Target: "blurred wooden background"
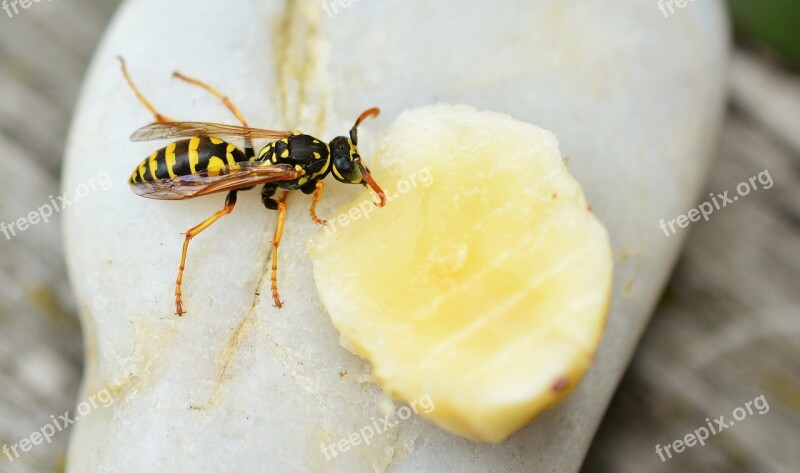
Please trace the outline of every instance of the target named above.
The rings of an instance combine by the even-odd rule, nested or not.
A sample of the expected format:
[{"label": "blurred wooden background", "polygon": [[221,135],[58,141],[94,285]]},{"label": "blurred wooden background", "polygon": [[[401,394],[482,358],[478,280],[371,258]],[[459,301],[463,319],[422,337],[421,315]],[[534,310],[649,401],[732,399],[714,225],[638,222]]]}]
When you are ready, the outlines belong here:
[{"label": "blurred wooden background", "polygon": [[[738,52],[733,66],[731,111],[707,191],[720,193],[766,169],[776,181],[773,189],[757,191],[711,216],[710,222],[693,224],[684,253],[631,366],[616,394],[584,465],[584,472],[800,472],[800,80],[750,53]],[[62,151],[73,104],[93,49],[118,1],[69,0],[37,4],[10,19],[0,10],[0,139],[5,164],[0,179],[0,223],[15,220],[58,194]],[[0,444],[14,444],[75,405],[82,367],[82,341],[64,265],[58,216],[53,223],[36,225],[9,241],[0,233]],[[732,410],[763,394],[769,405],[768,413],[755,415],[663,463],[655,452],[655,444],[666,445],[705,425],[705,418],[730,417]],[[61,432],[50,445],[38,446],[11,464],[0,453],[0,472],[61,472],[68,436]]]},{"label": "blurred wooden background", "polygon": [[[0,176],[0,223],[13,221],[44,204],[60,193],[60,169],[67,131],[79,87],[94,48],[117,5],[118,0],[57,0],[50,2],[35,3],[12,18],[0,9],[0,147],[4,171]],[[51,421],[50,415],[60,416],[76,404],[82,368],[83,352],[81,334],[66,275],[59,217],[47,224],[39,223],[9,241],[0,232],[0,388],[0,445],[13,445]],[[68,436],[63,432],[54,437],[52,444],[36,446],[12,463],[0,452],[0,473],[62,471]]]}]

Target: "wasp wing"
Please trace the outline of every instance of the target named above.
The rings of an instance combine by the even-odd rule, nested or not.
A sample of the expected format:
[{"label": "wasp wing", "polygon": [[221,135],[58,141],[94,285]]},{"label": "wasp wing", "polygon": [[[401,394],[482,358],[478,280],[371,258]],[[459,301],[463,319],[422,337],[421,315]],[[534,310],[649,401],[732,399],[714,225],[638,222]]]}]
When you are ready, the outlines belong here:
[{"label": "wasp wing", "polygon": [[209,175],[208,171],[203,171],[188,175],[154,181],[135,183],[131,185],[133,192],[143,197],[160,200],[179,200],[192,198],[219,192],[230,191],[272,182],[292,180],[300,177],[301,173],[289,164],[279,164],[264,166],[256,162],[244,162],[239,164],[240,168],[222,168],[217,175]]},{"label": "wasp wing", "polygon": [[188,138],[200,136],[229,137],[238,137],[248,139],[283,139],[292,136],[294,132],[260,129],[205,122],[168,122],[166,123],[152,123],[137,130],[130,137],[131,141],[149,141],[176,138]]}]

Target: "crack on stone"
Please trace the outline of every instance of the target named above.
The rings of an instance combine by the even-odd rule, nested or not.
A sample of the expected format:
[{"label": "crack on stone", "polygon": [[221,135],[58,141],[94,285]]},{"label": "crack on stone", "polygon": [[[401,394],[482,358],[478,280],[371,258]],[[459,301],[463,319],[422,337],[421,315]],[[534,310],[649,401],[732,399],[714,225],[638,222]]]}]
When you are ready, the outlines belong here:
[{"label": "crack on stone", "polygon": [[245,333],[245,327],[252,321],[255,310],[260,300],[261,289],[269,269],[268,267],[272,254],[271,246],[263,260],[259,278],[257,282],[257,289],[254,293],[250,306],[246,313],[238,323],[219,357],[221,360],[222,366],[216,379],[214,391],[209,401],[209,406],[214,406],[220,401],[222,385],[226,378],[226,375]]},{"label": "crack on stone", "polygon": [[105,390],[111,397],[114,401],[114,405],[118,403],[118,401],[126,397],[128,392],[134,392],[135,388],[141,383],[141,379],[135,373],[131,372],[122,378],[105,384],[104,388],[96,391],[96,393]]},{"label": "crack on stone", "polygon": [[[160,357],[161,352],[157,352],[154,356],[145,356],[146,351],[142,348],[144,344],[143,340],[149,339],[141,325],[129,318],[128,322],[133,332],[133,343],[132,352],[129,357],[130,361],[127,365],[128,372],[112,381],[105,384],[105,388],[117,404],[119,400],[127,400],[133,397],[147,382],[152,381],[152,368]],[[99,361],[92,360],[96,366],[85,379],[94,379],[100,370]],[[167,330],[163,332],[163,336],[174,336],[174,330]],[[84,323],[95,320],[87,314]],[[91,340],[88,336],[86,340]]]},{"label": "crack on stone", "polygon": [[389,469],[394,461],[403,458],[408,453],[403,443],[399,442],[402,426],[397,424],[395,431],[391,432],[395,435],[391,435],[386,443],[387,447],[392,448],[392,454],[387,463],[382,466],[382,471],[385,473],[389,471]]},{"label": "crack on stone", "polygon": [[284,123],[293,127],[307,124],[313,128],[314,134],[324,130],[330,107],[330,89],[325,68],[326,58],[325,42],[322,35],[321,22],[322,9],[314,2],[306,0],[285,0],[284,14],[278,17],[273,29],[274,33],[273,37],[276,77],[277,102],[282,111]]},{"label": "crack on stone", "polygon": [[[330,106],[330,88],[324,78],[324,44],[321,32],[321,9],[313,2],[306,0],[285,0],[282,14],[278,15],[272,26],[273,35],[276,105],[282,116],[288,130],[305,122],[315,128],[314,132],[321,132],[325,127]],[[229,373],[231,365],[248,326],[252,325],[253,319],[264,284],[271,269],[269,265],[274,251],[270,245],[263,263],[253,300],[246,314],[237,325],[219,357],[222,366],[216,379],[214,391],[208,403],[213,406],[221,400],[221,388]],[[301,388],[313,395],[309,386],[294,369],[293,363],[300,361],[268,333],[267,337],[277,348],[286,370]]]}]

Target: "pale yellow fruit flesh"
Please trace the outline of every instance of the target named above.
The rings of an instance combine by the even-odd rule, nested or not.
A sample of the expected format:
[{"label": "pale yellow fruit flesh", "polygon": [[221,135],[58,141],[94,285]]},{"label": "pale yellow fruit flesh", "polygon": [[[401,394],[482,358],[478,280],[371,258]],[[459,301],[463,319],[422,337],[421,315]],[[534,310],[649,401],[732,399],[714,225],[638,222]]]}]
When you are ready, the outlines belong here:
[{"label": "pale yellow fruit flesh", "polygon": [[369,206],[370,194],[340,210],[348,219],[334,217],[308,244],[320,297],[346,346],[372,363],[374,380],[393,397],[410,402],[429,396],[435,407],[423,415],[446,430],[470,439],[494,442],[502,440],[567,394],[589,367],[602,335],[609,306],[613,264],[607,232],[588,206],[580,185],[568,173],[552,133],[494,112],[478,112],[467,106],[435,106],[407,112],[397,119],[379,147],[371,172],[392,199],[383,209]]}]

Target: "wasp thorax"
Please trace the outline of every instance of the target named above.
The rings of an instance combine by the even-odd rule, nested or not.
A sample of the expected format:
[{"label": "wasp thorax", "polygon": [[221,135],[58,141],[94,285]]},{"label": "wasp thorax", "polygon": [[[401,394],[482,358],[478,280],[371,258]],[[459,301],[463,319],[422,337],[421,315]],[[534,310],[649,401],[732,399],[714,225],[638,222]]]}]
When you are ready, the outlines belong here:
[{"label": "wasp thorax", "polygon": [[355,147],[348,137],[340,136],[333,139],[330,143],[330,149],[333,168],[332,172],[336,180],[344,183],[353,184],[360,184],[364,183],[362,174],[358,166],[355,161],[358,155]]}]

